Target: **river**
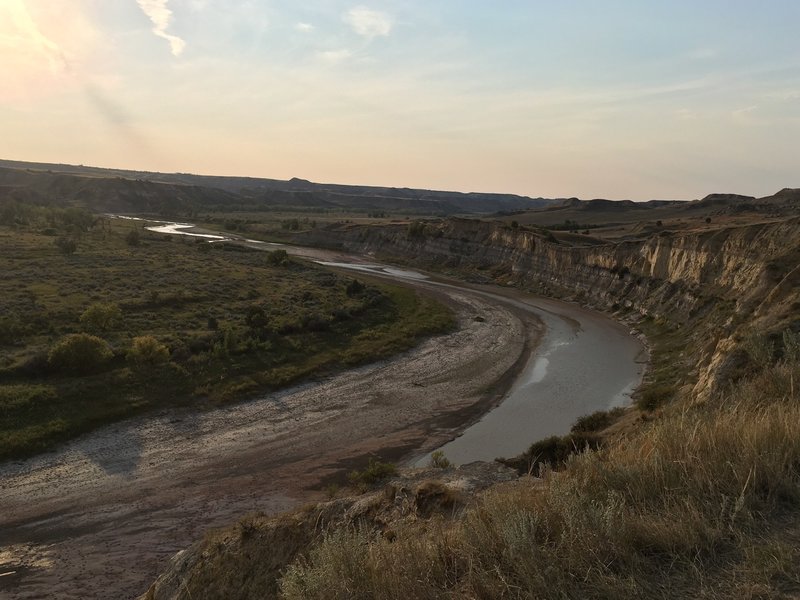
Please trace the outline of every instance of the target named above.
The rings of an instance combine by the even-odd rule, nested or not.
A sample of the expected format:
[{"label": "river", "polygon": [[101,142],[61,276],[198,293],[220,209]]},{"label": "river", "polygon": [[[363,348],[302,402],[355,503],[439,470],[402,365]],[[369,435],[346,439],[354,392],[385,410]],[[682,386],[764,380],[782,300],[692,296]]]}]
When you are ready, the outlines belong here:
[{"label": "river", "polygon": [[[627,402],[642,373],[643,348],[625,327],[600,314],[569,303],[534,297],[517,290],[449,281],[417,271],[379,264],[371,259],[316,249],[283,246],[287,252],[327,264],[402,282],[450,303],[460,319],[456,331],[429,339],[399,356],[214,410],[172,409],[108,425],[40,455],[0,464],[0,598],[133,598],[144,592],[172,555],[202,537],[209,528],[228,526],[245,513],[260,511],[273,514],[326,498],[322,490],[374,456],[405,464],[426,463],[426,454],[439,447],[456,464],[518,453],[538,438],[565,432],[577,416]],[[188,223],[160,231],[196,237],[218,234],[191,230]],[[221,234],[207,241],[242,239]],[[254,247],[265,248],[264,242],[244,241]]]},{"label": "river", "polygon": [[[567,302],[517,293],[514,298],[487,290],[476,290],[480,295],[502,304],[511,304],[528,311],[533,311],[545,326],[545,332],[540,344],[518,376],[510,391],[497,406],[440,449],[448,460],[457,465],[479,460],[492,460],[497,457],[511,457],[525,451],[531,443],[550,436],[567,434],[572,424],[580,417],[594,412],[629,405],[634,390],[640,385],[647,359],[645,347],[625,326],[600,313]],[[290,254],[311,258],[321,265],[360,272],[391,279],[424,282],[426,287],[458,288],[464,284],[444,281],[416,271],[375,263],[364,257],[338,254],[335,261],[320,259],[319,250],[289,245],[269,244],[284,249]],[[251,243],[264,243],[235,236],[213,235],[192,230],[193,225],[182,223],[165,223],[148,229],[155,232]],[[414,462],[421,467],[430,459],[427,454]]]}]

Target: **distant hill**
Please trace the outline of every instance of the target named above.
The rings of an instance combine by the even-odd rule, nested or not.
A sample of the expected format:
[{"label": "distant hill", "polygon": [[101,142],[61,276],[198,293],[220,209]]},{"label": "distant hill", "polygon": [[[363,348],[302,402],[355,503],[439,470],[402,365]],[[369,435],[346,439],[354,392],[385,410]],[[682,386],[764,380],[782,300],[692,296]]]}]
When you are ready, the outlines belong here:
[{"label": "distant hill", "polygon": [[384,187],[316,183],[296,178],[286,181],[262,178],[194,175],[181,173],[163,173],[5,160],[0,160],[0,196],[14,192],[86,205],[94,210],[170,213],[193,209],[212,210],[268,210],[273,209],[379,211],[403,214],[449,215],[460,214],[485,214],[503,211],[529,210],[550,205],[556,201],[509,194],[475,193]]}]

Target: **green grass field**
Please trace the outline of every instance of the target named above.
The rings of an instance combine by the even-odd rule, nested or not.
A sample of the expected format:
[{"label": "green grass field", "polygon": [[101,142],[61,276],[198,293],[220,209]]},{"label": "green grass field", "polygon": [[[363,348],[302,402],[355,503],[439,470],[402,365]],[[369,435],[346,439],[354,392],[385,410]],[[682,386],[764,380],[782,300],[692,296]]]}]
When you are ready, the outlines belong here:
[{"label": "green grass field", "polygon": [[[164,407],[189,406],[201,409],[254,396],[321,373],[334,371],[408,349],[424,336],[448,330],[454,324],[450,309],[407,288],[358,281],[275,252],[253,251],[230,245],[211,245],[178,236],[167,236],[144,231],[141,223],[100,217],[92,227],[66,227],[57,219],[50,225],[33,217],[21,225],[0,228],[0,459],[45,451],[58,442],[121,418]],[[55,241],[66,236],[77,241],[75,253],[61,251]]]}]

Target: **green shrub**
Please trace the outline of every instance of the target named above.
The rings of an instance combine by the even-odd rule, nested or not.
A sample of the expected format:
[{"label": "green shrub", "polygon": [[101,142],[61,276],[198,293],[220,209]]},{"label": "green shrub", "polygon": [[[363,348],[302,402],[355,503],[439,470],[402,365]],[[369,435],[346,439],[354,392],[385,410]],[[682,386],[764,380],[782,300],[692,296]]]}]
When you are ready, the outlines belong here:
[{"label": "green shrub", "polygon": [[252,304],[247,309],[245,316],[245,322],[250,330],[254,332],[260,332],[266,329],[270,323],[270,319],[264,307],[258,304]]},{"label": "green shrub", "polygon": [[168,363],[170,356],[169,349],[154,337],[149,335],[134,337],[130,348],[127,354],[127,359],[130,364],[136,368],[141,369],[155,367]]},{"label": "green shrub", "polygon": [[413,221],[408,224],[406,235],[407,239],[412,240],[424,240],[426,227],[424,222],[418,221]]},{"label": "green shrub", "polygon": [[521,473],[527,473],[537,476],[541,475],[546,467],[557,469],[564,465],[570,456],[590,450],[595,450],[599,448],[601,443],[600,438],[592,433],[579,432],[569,434],[565,436],[552,436],[533,443],[527,451],[521,455],[510,459],[498,459],[502,463],[516,469]]},{"label": "green shrub", "polygon": [[452,462],[447,458],[442,450],[437,450],[433,452],[432,451],[429,466],[433,468],[444,469],[448,468],[452,466]]},{"label": "green shrub", "polygon": [[80,322],[88,331],[95,332],[102,332],[112,329],[119,324],[122,314],[118,305],[113,303],[94,303],[87,308],[80,316]]},{"label": "green shrub", "polygon": [[62,254],[66,255],[70,255],[74,253],[77,249],[77,243],[74,239],[67,237],[62,236],[57,238],[54,242],[54,244]]},{"label": "green shrub", "polygon": [[346,293],[349,297],[353,297],[363,293],[366,288],[365,284],[354,278],[346,287]]},{"label": "green shrub", "polygon": [[637,407],[648,412],[653,411],[669,402],[675,395],[675,390],[673,386],[666,384],[655,384],[644,388],[636,402]]},{"label": "green shrub", "polygon": [[616,408],[609,411],[598,411],[578,418],[571,428],[571,433],[590,432],[595,432],[606,428],[616,421],[624,412],[624,408]]},{"label": "green shrub", "polygon": [[290,259],[288,254],[284,249],[280,249],[267,253],[267,263],[273,266],[284,266],[290,262]]},{"label": "green shrub", "polygon": [[359,488],[365,488],[371,486],[397,474],[397,467],[393,463],[383,462],[370,456],[367,467],[360,471],[356,470],[352,471],[348,476],[350,483]]},{"label": "green shrub", "polygon": [[86,374],[98,371],[111,359],[113,354],[110,346],[106,341],[98,337],[83,333],[66,335],[52,347],[48,355],[48,362],[51,367],[57,370],[79,374]]}]

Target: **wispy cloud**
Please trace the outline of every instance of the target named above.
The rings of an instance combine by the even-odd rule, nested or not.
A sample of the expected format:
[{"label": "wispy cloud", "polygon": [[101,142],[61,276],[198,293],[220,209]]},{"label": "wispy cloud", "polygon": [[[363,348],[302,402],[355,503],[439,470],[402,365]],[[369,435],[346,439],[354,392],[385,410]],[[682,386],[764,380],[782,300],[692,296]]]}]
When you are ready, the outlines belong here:
[{"label": "wispy cloud", "polygon": [[337,64],[342,62],[352,56],[352,52],[347,49],[340,49],[338,50],[330,50],[321,52],[317,55],[324,61],[332,64]]},{"label": "wispy cloud", "polygon": [[295,26],[295,30],[305,33],[309,33],[313,31],[315,27],[311,24],[303,22],[298,22]]},{"label": "wispy cloud", "polygon": [[691,50],[685,54],[686,58],[693,60],[702,61],[718,58],[721,54],[719,49],[710,47],[699,47]]},{"label": "wispy cloud", "polygon": [[167,33],[168,28],[172,17],[172,12],[167,6],[169,0],[136,0],[142,11],[146,14],[153,24],[152,32],[157,36],[163,38],[169,42],[172,54],[176,56],[180,55],[183,51],[186,45],[184,40],[177,36]]},{"label": "wispy cloud", "polygon": [[363,6],[359,6],[351,9],[343,16],[344,20],[357,34],[370,39],[380,36],[388,36],[391,32],[393,26],[393,22],[391,17],[385,13],[373,10]]},{"label": "wispy cloud", "polygon": [[731,115],[734,119],[741,120],[746,120],[750,118],[757,110],[759,106],[753,105],[744,107],[731,111]]}]

